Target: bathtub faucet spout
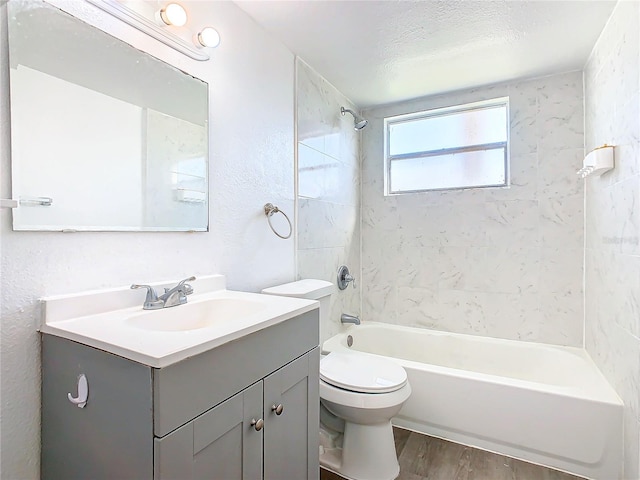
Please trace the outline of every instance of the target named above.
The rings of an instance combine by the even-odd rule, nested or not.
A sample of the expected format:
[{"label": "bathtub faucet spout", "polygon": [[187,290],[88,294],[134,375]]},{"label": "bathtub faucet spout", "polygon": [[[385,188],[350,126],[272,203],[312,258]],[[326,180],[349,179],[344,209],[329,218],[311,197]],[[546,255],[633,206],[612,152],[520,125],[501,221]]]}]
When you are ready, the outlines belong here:
[{"label": "bathtub faucet spout", "polygon": [[343,324],[347,324],[351,323],[356,325],[360,325],[360,321],[359,317],[343,313],[341,316],[341,323]]}]

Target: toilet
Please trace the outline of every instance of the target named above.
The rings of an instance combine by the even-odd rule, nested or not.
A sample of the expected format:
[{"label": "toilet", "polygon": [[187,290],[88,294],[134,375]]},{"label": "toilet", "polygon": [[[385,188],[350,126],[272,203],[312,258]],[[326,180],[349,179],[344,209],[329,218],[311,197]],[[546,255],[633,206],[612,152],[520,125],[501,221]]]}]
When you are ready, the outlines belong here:
[{"label": "toilet", "polygon": [[[399,411],[411,393],[405,370],[398,364],[377,356],[355,351],[351,352],[334,352],[322,356],[320,363],[320,465],[344,477],[354,480],[394,480],[399,474],[399,466],[396,454],[391,420]],[[320,304],[320,322],[325,326],[329,320],[330,296],[334,290],[331,282],[307,279],[265,289],[261,293],[318,300]]]}]

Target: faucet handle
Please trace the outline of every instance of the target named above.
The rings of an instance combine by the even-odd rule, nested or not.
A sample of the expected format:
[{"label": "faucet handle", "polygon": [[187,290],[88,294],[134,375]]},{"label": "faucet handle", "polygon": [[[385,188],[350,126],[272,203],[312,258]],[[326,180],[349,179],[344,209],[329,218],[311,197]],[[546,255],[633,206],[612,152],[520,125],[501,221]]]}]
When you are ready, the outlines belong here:
[{"label": "faucet handle", "polygon": [[191,281],[195,281],[196,279],[196,277],[195,276],[191,276],[191,277],[184,279],[179,282],[177,286],[179,286],[183,285],[187,282]]},{"label": "faucet handle", "polygon": [[157,305],[162,303],[158,298],[157,294],[154,288],[148,285],[144,285],[132,284],[130,288],[133,289],[146,288],[147,290],[146,297],[144,303],[143,308],[147,309],[152,308]]},{"label": "faucet handle", "polygon": [[193,291],[194,291],[192,286],[186,283],[187,282],[196,280],[196,276],[192,276],[190,277],[180,281],[177,286],[178,287],[182,287],[182,291],[185,295],[189,295],[193,293]]}]

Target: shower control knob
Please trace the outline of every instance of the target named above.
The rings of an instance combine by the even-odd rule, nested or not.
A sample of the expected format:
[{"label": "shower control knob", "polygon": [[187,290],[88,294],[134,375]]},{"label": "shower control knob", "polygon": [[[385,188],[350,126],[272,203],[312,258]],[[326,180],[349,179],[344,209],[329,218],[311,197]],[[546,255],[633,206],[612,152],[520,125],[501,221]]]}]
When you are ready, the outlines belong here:
[{"label": "shower control knob", "polygon": [[282,404],[278,404],[277,406],[274,404],[271,409],[278,416],[282,414],[284,408]]},{"label": "shower control knob", "polygon": [[257,419],[259,420],[253,419],[252,418],[251,424],[255,429],[257,431],[261,431],[264,425],[264,420],[262,419]]}]

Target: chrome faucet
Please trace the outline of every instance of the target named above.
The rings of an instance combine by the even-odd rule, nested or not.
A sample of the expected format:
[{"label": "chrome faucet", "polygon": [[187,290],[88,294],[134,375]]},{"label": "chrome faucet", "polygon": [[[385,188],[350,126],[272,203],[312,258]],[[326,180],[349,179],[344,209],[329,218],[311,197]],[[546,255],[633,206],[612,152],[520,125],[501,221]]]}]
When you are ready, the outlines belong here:
[{"label": "chrome faucet", "polygon": [[154,288],[148,285],[139,285],[135,284],[131,285],[130,289],[147,288],[147,294],[143,305],[143,309],[148,310],[152,310],[171,307],[187,303],[187,295],[193,294],[193,287],[185,282],[196,280],[195,275],[186,279],[182,280],[175,286],[171,288],[165,288],[163,294],[158,296]]},{"label": "chrome faucet", "polygon": [[343,313],[341,316],[341,323],[343,324],[347,324],[351,323],[356,325],[360,325],[361,322],[358,316],[355,316]]}]

